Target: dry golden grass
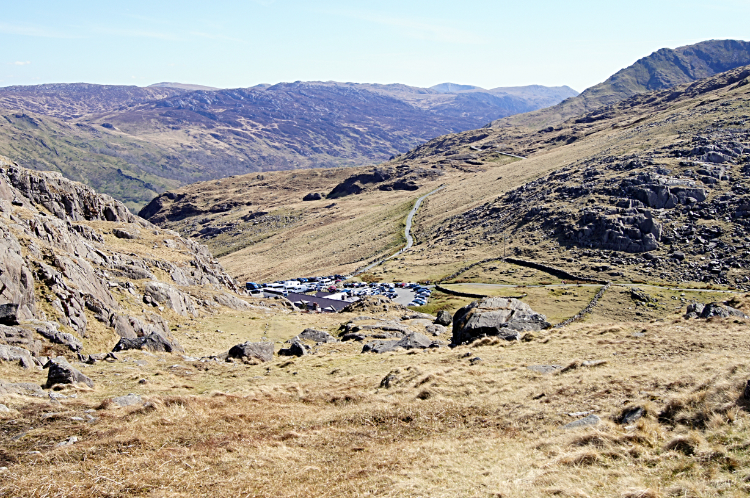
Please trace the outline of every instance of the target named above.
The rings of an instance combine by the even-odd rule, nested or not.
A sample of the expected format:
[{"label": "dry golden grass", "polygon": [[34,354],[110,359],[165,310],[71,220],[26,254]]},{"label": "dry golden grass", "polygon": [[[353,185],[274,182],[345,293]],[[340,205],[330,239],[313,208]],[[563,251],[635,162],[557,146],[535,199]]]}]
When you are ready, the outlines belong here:
[{"label": "dry golden grass", "polygon": [[[2,400],[14,410],[0,419],[2,438],[0,496],[693,496],[741,496],[747,493],[750,417],[741,394],[750,372],[744,353],[750,345],[745,326],[731,321],[687,322],[670,323],[581,324],[541,333],[528,342],[483,341],[475,346],[416,353],[358,354],[361,344],[330,344],[314,355],[259,364],[185,362],[177,356],[127,352],[121,361],[81,368],[98,383],[93,391],[65,389],[60,393],[77,395],[57,403],[14,396]],[[590,411],[602,417],[600,426],[566,431],[559,427],[577,418],[567,414]],[[140,393],[148,403],[142,407],[114,408],[107,398],[130,392]],[[614,422],[624,408],[637,405],[646,408],[646,416],[627,428]],[[559,373],[543,375],[525,368],[537,364],[569,365]],[[4,365],[0,375],[9,379],[18,368]],[[187,343],[189,355],[202,348],[202,342]],[[73,435],[80,441],[70,446],[55,446]],[[227,312],[226,319],[245,320],[250,316]],[[606,359],[599,366],[585,367],[582,361]],[[71,420],[93,414],[95,422]],[[382,378],[390,375],[389,387],[381,387]],[[477,356],[483,360],[472,366],[468,359]]]}]

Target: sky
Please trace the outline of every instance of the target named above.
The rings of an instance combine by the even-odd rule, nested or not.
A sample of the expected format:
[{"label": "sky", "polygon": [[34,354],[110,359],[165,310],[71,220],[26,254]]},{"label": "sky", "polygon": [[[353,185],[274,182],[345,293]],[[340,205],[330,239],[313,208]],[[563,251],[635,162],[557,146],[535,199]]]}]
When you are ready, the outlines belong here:
[{"label": "sky", "polygon": [[81,82],[146,86],[158,82],[171,81],[227,88],[248,87],[258,84],[298,81],[335,81],[369,83],[402,83],[425,88],[445,81],[489,88],[535,84],[572,87],[579,92],[662,47],[673,48],[709,39],[750,39],[750,0],[649,0],[608,1],[402,0],[271,0],[213,1],[129,0],[125,2],[78,0],[4,0],[0,25],[0,86]]}]

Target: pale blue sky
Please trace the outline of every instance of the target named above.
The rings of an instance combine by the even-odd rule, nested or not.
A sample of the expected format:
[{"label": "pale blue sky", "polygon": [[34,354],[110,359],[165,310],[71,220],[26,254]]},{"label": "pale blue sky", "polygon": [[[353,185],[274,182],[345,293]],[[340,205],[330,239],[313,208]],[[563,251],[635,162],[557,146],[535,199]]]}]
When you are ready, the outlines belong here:
[{"label": "pale blue sky", "polygon": [[146,85],[166,80],[222,87],[246,87],[261,83],[303,80],[326,80],[404,84],[428,86],[447,81],[489,87],[533,84],[568,85],[579,91],[599,82],[620,69],[662,47],[675,47],[709,39],[750,39],[750,0],[657,0],[595,1],[379,0],[375,1],[339,0],[302,1],[296,0],[192,1],[130,0],[125,2],[78,0],[4,0],[0,22],[0,86],[57,82],[81,82]]}]

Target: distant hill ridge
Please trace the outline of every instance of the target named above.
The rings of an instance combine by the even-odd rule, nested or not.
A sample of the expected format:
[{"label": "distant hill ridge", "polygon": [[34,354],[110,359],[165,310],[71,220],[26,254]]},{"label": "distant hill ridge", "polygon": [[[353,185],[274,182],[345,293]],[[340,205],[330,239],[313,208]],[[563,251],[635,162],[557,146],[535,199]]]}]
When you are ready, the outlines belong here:
[{"label": "distant hill ridge", "polygon": [[711,40],[673,49],[662,48],[619,71],[603,82],[584,90],[580,95],[566,100],[552,107],[523,115],[506,118],[493,122],[493,126],[526,126],[538,128],[556,125],[571,117],[589,112],[606,105],[618,102],[640,93],[669,88],[708,77],[739,67],[750,64],[750,42],[738,40]]},{"label": "distant hill ridge", "polygon": [[71,179],[88,184],[125,202],[132,209],[139,209],[160,192],[189,183],[251,172],[326,167],[354,166],[382,162],[436,136],[478,128],[498,118],[532,110],[561,101],[563,97],[550,99],[543,87],[535,87],[517,95],[483,92],[448,94],[401,84],[372,84],[302,81],[233,89],[213,89],[179,83],[160,83],[147,87],[84,84],[54,84],[0,88],[0,151],[28,168],[58,171]]}]

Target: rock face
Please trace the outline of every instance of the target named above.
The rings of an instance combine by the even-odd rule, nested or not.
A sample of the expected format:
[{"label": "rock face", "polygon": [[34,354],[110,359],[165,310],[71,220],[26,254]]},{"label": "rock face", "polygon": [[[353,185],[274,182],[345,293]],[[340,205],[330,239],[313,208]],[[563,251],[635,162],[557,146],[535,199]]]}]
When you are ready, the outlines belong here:
[{"label": "rock face", "polygon": [[73,367],[63,357],[59,357],[49,361],[45,367],[49,369],[46,387],[51,387],[56,384],[72,384],[79,383],[87,385],[89,387],[95,387],[92,380]]},{"label": "rock face", "polygon": [[226,355],[230,358],[244,359],[242,358],[257,359],[263,362],[273,361],[274,343],[266,342],[258,342],[254,343],[250,342],[247,342],[233,346]]},{"label": "rock face", "polygon": [[[18,361],[25,366],[42,365],[35,357],[42,352],[43,344],[61,344],[84,359],[93,357],[83,354],[83,344],[93,319],[99,321],[122,339],[115,347],[115,351],[135,348],[161,352],[184,352],[172,335],[162,313],[167,309],[181,316],[195,315],[200,308],[209,309],[220,304],[240,310],[250,306],[236,295],[242,289],[221,267],[205,247],[168,230],[162,230],[134,215],[122,203],[54,173],[27,170],[0,156],[0,345],[3,349],[1,357],[8,361]],[[52,382],[89,382],[61,362],[52,363]],[[176,258],[154,259],[149,256],[150,250],[163,245],[175,254]],[[109,246],[104,234],[109,234],[121,240]],[[190,294],[196,286],[201,286],[200,296],[194,298]],[[44,312],[36,300],[39,295],[45,297]],[[152,307],[144,310],[144,303]]]},{"label": "rock face", "polygon": [[145,287],[144,296],[148,296],[152,301],[165,306],[173,310],[182,316],[195,315],[196,311],[192,300],[189,296],[170,285],[160,282],[148,282]]},{"label": "rock face", "polygon": [[546,320],[545,316],[535,312],[526,304],[514,298],[489,297],[480,301],[476,301],[456,312],[453,321],[453,332],[452,343],[457,345],[470,342],[479,337],[488,336],[497,336],[507,340],[519,340],[524,332],[545,329],[551,326]]}]

